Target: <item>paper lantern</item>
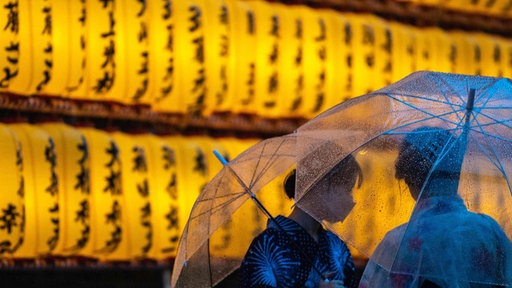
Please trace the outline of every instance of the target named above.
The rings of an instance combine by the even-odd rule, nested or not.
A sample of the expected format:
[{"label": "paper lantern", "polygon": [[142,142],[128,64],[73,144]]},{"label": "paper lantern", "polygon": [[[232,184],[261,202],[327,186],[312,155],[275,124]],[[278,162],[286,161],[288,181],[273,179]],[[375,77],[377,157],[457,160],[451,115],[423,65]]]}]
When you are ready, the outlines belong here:
[{"label": "paper lantern", "polygon": [[454,57],[455,63],[455,73],[464,74],[477,74],[477,66],[481,59],[481,49],[479,45],[475,42],[471,35],[463,31],[455,31],[450,33],[450,37],[454,40],[455,46],[455,53]]},{"label": "paper lantern", "polygon": [[204,186],[209,180],[209,167],[206,153],[211,153],[210,151],[206,151],[195,141],[186,137],[173,136],[165,139],[170,143],[177,143],[179,146],[176,156],[177,164],[177,197],[179,205],[178,217],[179,225],[182,230],[186,225],[191,209]]},{"label": "paper lantern", "polygon": [[151,213],[149,171],[147,159],[146,148],[142,146],[136,136],[120,132],[115,132],[110,135],[117,145],[118,145],[122,175],[121,183],[122,187],[124,202],[125,203],[123,208],[125,217],[123,221],[126,228],[124,235],[128,241],[127,250],[119,254],[120,257],[126,257],[125,260],[134,259],[145,259],[153,243],[153,229],[151,219]]},{"label": "paper lantern", "polygon": [[5,125],[0,123],[0,154],[2,157],[2,165],[0,165],[0,180],[2,184],[2,197],[0,197],[0,257],[11,257],[21,246],[25,239],[25,214],[26,210],[24,202],[25,189],[24,186],[22,149],[21,145],[15,134]]},{"label": "paper lantern", "polygon": [[324,15],[311,8],[305,7],[301,7],[300,12],[303,20],[304,54],[303,62],[304,76],[304,92],[306,96],[302,108],[302,113],[309,119],[324,109],[326,101],[326,95],[328,87],[326,81],[328,49],[329,42],[328,35],[328,18]]},{"label": "paper lantern", "polygon": [[326,64],[327,76],[326,80],[327,84],[327,95],[325,107],[331,107],[352,97],[349,83],[351,75],[349,57],[351,56],[350,45],[346,43],[350,41],[349,36],[350,31],[345,28],[349,27],[348,20],[340,13],[333,11],[326,11],[330,24],[332,28],[327,30],[330,35],[328,38],[328,56],[329,58]]},{"label": "paper lantern", "polygon": [[161,260],[170,258],[176,256],[179,238],[183,229],[179,220],[179,215],[180,207],[178,201],[178,169],[177,156],[179,148],[179,141],[167,141],[163,138],[158,136],[147,134],[143,134],[135,137],[145,149],[147,158],[148,170],[148,179],[150,194],[151,216],[151,221],[153,230],[152,237],[152,244],[147,256],[153,259]]},{"label": "paper lantern", "polygon": [[232,106],[232,99],[233,93],[230,93],[233,84],[230,80],[230,75],[232,72],[234,61],[232,51],[233,41],[237,41],[233,37],[232,28],[232,16],[233,9],[226,3],[229,1],[219,0],[202,0],[198,2],[205,13],[204,18],[205,24],[204,29],[204,36],[206,83],[207,88],[206,95],[204,115],[209,115],[215,112],[229,112]]},{"label": "paper lantern", "polygon": [[52,254],[66,256],[75,256],[88,242],[90,237],[91,229],[90,208],[90,189],[89,168],[90,162],[88,145],[85,138],[79,130],[62,123],[44,123],[37,125],[46,131],[53,140],[57,157],[55,171],[59,180],[58,185],[59,194],[58,198],[59,208],[59,240]]},{"label": "paper lantern", "polygon": [[455,65],[456,47],[453,41],[448,34],[444,31],[438,28],[427,28],[422,31],[432,40],[431,47],[431,60],[432,64],[431,67],[433,71],[445,72],[450,73],[455,71]]},{"label": "paper lantern", "polygon": [[415,64],[416,54],[422,53],[419,46],[416,41],[416,35],[411,26],[405,25],[395,22],[390,22],[389,25],[391,32],[392,45],[390,65],[392,65],[391,70],[391,82],[396,82],[415,71]]},{"label": "paper lantern", "polygon": [[256,54],[255,48],[257,42],[256,37],[255,12],[247,3],[239,1],[232,1],[233,15],[234,45],[232,53],[236,60],[235,69],[233,75],[234,90],[233,107],[232,112],[236,114],[256,114]]},{"label": "paper lantern", "polygon": [[280,78],[279,63],[282,53],[279,39],[281,34],[283,33],[279,24],[279,14],[272,4],[262,1],[247,2],[254,12],[254,22],[256,34],[256,46],[253,47],[253,52],[246,51],[245,53],[256,53],[255,72],[255,96],[256,114],[265,117],[277,117],[279,112],[278,107],[278,98],[280,94]]},{"label": "paper lantern", "polygon": [[124,64],[126,69],[124,82],[119,82],[125,86],[124,97],[124,101],[128,103],[150,103],[150,91],[149,56],[150,58],[148,43],[149,45],[148,14],[147,1],[133,0],[115,1],[115,9],[118,20],[119,29],[116,32],[116,43],[117,53],[121,52],[120,59]]},{"label": "paper lantern", "polygon": [[366,80],[372,84],[371,90],[373,91],[384,87],[392,83],[392,73],[393,69],[392,56],[392,51],[394,48],[394,44],[392,37],[392,32],[388,22],[380,18],[371,15],[366,18],[374,32],[374,49],[373,56],[375,77],[370,81]]},{"label": "paper lantern", "polygon": [[45,87],[50,80],[51,76],[52,57],[51,34],[51,1],[17,1],[7,3],[5,8],[2,12],[6,26],[6,40],[2,39],[3,47],[8,52],[4,58],[10,64],[4,63],[6,70],[2,71],[2,86],[7,84],[10,92],[25,95],[29,95],[35,93],[43,93]]},{"label": "paper lantern", "polygon": [[94,18],[87,19],[86,32],[86,80],[87,98],[95,100],[109,100],[122,101],[124,100],[126,81],[126,74],[125,47],[121,44],[124,38],[122,26],[122,9],[116,9],[117,2],[111,1],[86,1],[86,10],[87,15],[94,15]]},{"label": "paper lantern", "polygon": [[303,46],[303,21],[300,14],[300,11],[293,6],[287,6],[274,4],[275,8],[279,14],[279,22],[281,34],[278,39],[279,43],[278,47],[282,50],[278,64],[280,71],[286,71],[286,73],[280,73],[280,95],[277,100],[277,104],[280,115],[286,117],[303,117],[300,113],[300,108],[303,104],[305,95],[304,93]]},{"label": "paper lantern", "polygon": [[476,68],[476,74],[485,76],[498,77],[503,75],[502,64],[502,59],[503,55],[502,48],[499,44],[497,37],[488,34],[480,33],[472,33],[471,36],[474,40],[475,46],[479,46],[479,62],[475,63],[477,67]]},{"label": "paper lantern", "polygon": [[[5,3],[4,9],[0,9],[0,23],[5,23],[4,28],[0,30],[0,49],[4,51],[0,57],[0,91],[13,91],[26,92],[27,87],[23,81],[27,81],[27,78],[30,71],[25,71],[22,76],[20,72],[21,68],[21,64],[30,59],[29,50],[30,43],[26,42],[28,38],[28,33],[26,25],[21,30],[19,19],[25,20],[26,11],[20,10],[20,5],[17,1],[12,1],[14,2]],[[16,82],[16,86],[13,85],[14,79],[19,77],[24,79]],[[20,39],[24,39],[25,42],[23,46],[20,46]],[[27,10],[25,3],[21,3],[21,8]],[[29,65],[23,69],[30,69]],[[23,47],[23,59],[21,52]]]},{"label": "paper lantern", "polygon": [[14,253],[14,257],[19,258],[35,258],[49,254],[56,246],[59,239],[60,230],[58,197],[59,192],[58,188],[58,177],[56,169],[56,165],[57,157],[53,140],[47,132],[35,126],[28,124],[12,124],[8,127],[15,133],[21,144],[21,152],[23,160],[23,169],[22,173],[24,181],[25,198],[25,238],[23,243],[18,250]]},{"label": "paper lantern", "polygon": [[198,1],[188,0],[173,1],[173,18],[175,15],[174,38],[175,71],[179,71],[176,75],[176,96],[169,102],[167,108],[168,112],[197,114],[201,114],[206,104],[207,83],[205,65],[205,44],[204,31],[205,21],[204,17],[205,11],[203,11]]},{"label": "paper lantern", "polygon": [[368,20],[370,16],[361,14],[350,14],[346,13],[347,17],[351,24],[352,36],[352,47],[353,55],[352,60],[353,90],[353,96],[358,96],[373,91],[375,86],[367,79],[375,79],[380,76],[377,76],[375,70],[375,29]]},{"label": "paper lantern", "polygon": [[512,78],[512,40],[503,38],[498,38],[499,40],[500,45],[502,53],[502,64],[501,64],[503,72],[503,76],[508,78]]},{"label": "paper lantern", "polygon": [[174,0],[155,0],[146,2],[149,15],[148,17],[149,43],[149,66],[150,80],[152,95],[152,109],[157,110],[164,111],[168,110],[172,111],[173,98],[178,97],[176,91],[175,71],[174,42],[175,18],[172,7]]},{"label": "paper lantern", "polygon": [[434,56],[434,50],[437,49],[436,46],[437,41],[431,37],[431,35],[425,30],[421,28],[411,27],[414,34],[415,42],[415,56],[413,60],[415,64],[415,70],[419,71],[424,70],[434,70],[434,64],[432,60]]},{"label": "paper lantern", "polygon": [[107,132],[91,128],[78,128],[87,140],[90,158],[90,210],[91,228],[90,239],[80,253],[84,256],[97,258],[101,260],[114,260],[126,258],[127,244],[126,227],[125,223],[126,215],[122,182],[122,170],[120,154],[118,145]]},{"label": "paper lantern", "polygon": [[175,153],[176,147],[172,147],[160,137],[148,134],[144,134],[135,136],[140,145],[145,148],[148,171],[148,180],[150,193],[149,195],[151,210],[152,240],[152,244],[148,252],[147,257],[160,260],[175,257],[181,230],[177,222],[177,213],[179,209],[177,202],[176,173],[177,166]]},{"label": "paper lantern", "polygon": [[[87,53],[86,46],[87,33],[86,24],[87,10],[86,1],[58,1],[55,7],[60,7],[59,14],[55,16],[57,20],[68,27],[58,27],[63,31],[55,32],[53,38],[60,42],[63,48],[67,46],[68,52],[68,68],[67,66],[68,79],[65,94],[72,98],[83,99],[87,97],[86,74],[86,57]],[[67,44],[64,44],[65,40]],[[56,55],[59,55],[56,51]]]}]

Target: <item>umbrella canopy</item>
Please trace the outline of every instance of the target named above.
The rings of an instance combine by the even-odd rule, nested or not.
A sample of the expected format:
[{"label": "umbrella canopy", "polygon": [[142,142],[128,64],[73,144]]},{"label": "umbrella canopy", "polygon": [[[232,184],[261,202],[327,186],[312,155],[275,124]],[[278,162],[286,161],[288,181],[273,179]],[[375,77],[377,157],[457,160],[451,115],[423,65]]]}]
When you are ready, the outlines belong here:
[{"label": "umbrella canopy", "polygon": [[[411,263],[421,263],[418,259],[401,252],[408,249],[401,244],[424,227],[409,219],[421,216],[422,199],[432,199],[435,191],[449,191],[462,210],[485,214],[505,244],[509,245],[512,234],[512,203],[510,177],[512,171],[511,82],[507,79],[428,72],[417,72],[396,83],[375,92],[343,102],[304,124],[292,134],[265,140],[247,150],[225,166],[205,188],[194,205],[182,237],[172,277],[172,286],[211,287],[237,268],[250,242],[264,227],[252,227],[251,234],[243,224],[254,215],[255,201],[248,201],[251,196],[260,200],[269,199],[269,203],[263,203],[272,216],[283,212],[282,207],[272,207],[283,193],[275,185],[292,167],[297,169],[295,204],[320,221],[353,248],[355,257],[367,258],[374,254],[379,243],[397,227],[404,227],[391,242],[398,243],[378,250],[389,252],[386,257],[372,257],[370,262],[384,271],[418,279],[423,275],[448,279],[455,276],[465,281],[482,282],[482,278],[472,279],[471,275],[447,274],[440,276],[438,271],[400,266],[402,253]],[[353,200],[334,205],[323,196],[323,186],[316,184],[349,154],[353,155],[363,169],[363,186],[353,191]],[[424,183],[415,193],[396,171],[397,158],[404,145],[404,139],[408,139],[431,157]],[[227,227],[240,232],[230,234],[230,249],[216,250],[214,243],[219,243],[217,233]],[[436,141],[426,141],[444,131],[449,135],[441,139],[435,149],[430,149]],[[420,166],[415,159],[408,161],[407,171],[413,171]],[[440,224],[437,230],[448,231],[458,223],[453,216],[452,226]],[[509,253],[506,246],[498,258],[504,260]],[[431,245],[429,253],[438,255],[438,246]],[[446,257],[453,256],[458,262],[465,262],[455,252]],[[478,240],[472,240],[466,247],[477,247]],[[436,239],[421,238],[418,242],[429,243]],[[486,232],[481,232],[479,237],[487,241]],[[501,278],[500,283],[510,281],[507,275]],[[467,99],[474,93],[474,102]],[[440,262],[446,258],[432,259]],[[441,203],[434,207],[444,207]]]},{"label": "umbrella canopy", "polygon": [[[512,234],[512,203],[510,178],[512,171],[512,82],[508,79],[428,72],[417,72],[390,86],[336,106],[297,129],[297,154],[302,154],[325,145],[326,141],[345,147],[344,152],[327,160],[321,156],[315,161],[298,162],[297,205],[314,215],[326,204],[309,200],[316,192],[310,188],[337,162],[348,154],[354,155],[363,168],[363,191],[354,194],[355,206],[344,221],[324,224],[357,250],[361,256],[369,257],[373,272],[368,267],[363,278],[370,287],[414,287],[425,278],[443,288],[469,282],[504,285],[512,282],[510,241]],[[377,271],[384,271],[380,277],[389,281],[371,282],[377,278]]]}]

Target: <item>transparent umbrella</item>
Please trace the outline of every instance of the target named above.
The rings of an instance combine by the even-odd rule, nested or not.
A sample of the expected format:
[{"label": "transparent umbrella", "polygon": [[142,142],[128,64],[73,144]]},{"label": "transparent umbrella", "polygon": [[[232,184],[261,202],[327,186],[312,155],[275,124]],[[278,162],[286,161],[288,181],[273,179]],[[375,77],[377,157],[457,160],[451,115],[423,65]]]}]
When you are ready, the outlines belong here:
[{"label": "transparent umbrella", "polygon": [[[353,154],[363,168],[363,189],[354,195],[355,206],[343,222],[323,223],[358,251],[359,256],[371,258],[361,283],[361,287],[420,287],[428,282],[436,287],[481,287],[467,285],[512,285],[511,239],[512,233],[512,203],[510,177],[512,172],[512,82],[508,79],[429,72],[417,72],[390,86],[335,106],[297,129],[296,150],[299,155],[320,147],[327,141],[343,146],[345,152]],[[314,215],[324,204],[309,200],[313,195],[309,187],[339,160],[335,156],[328,160],[319,156],[316,161],[300,162],[298,166],[297,205]]]}]

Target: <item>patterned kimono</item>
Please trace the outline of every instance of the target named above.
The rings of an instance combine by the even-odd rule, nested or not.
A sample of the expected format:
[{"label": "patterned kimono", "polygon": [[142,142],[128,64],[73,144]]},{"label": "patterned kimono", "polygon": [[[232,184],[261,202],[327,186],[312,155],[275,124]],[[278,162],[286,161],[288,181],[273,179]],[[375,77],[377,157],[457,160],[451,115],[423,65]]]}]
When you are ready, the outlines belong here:
[{"label": "patterned kimono", "polygon": [[468,287],[501,287],[506,284],[512,286],[512,244],[496,221],[487,215],[473,213],[467,210],[461,198],[457,196],[437,196],[425,199],[418,202],[410,221],[388,232],[376,249],[365,269],[359,287],[395,287],[399,288],[422,287],[455,287],[459,288]]},{"label": "patterned kimono", "polygon": [[254,239],[244,258],[240,268],[242,287],[318,287],[321,277],[312,267],[312,262],[322,274],[335,273],[329,279],[344,280],[345,287],[356,287],[355,267],[352,261],[350,252],[345,244],[334,234],[321,228],[318,243],[296,222],[283,216],[277,216],[276,220],[283,231],[272,221],[268,222],[267,229]]}]

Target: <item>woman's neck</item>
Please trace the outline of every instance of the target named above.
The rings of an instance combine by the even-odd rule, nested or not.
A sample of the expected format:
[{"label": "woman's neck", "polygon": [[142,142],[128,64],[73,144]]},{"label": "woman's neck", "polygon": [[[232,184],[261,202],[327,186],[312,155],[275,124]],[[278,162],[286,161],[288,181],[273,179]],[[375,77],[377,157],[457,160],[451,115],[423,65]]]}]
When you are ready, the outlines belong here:
[{"label": "woman's neck", "polygon": [[293,220],[297,223],[312,236],[315,240],[316,241],[318,241],[318,231],[320,227],[321,226],[319,222],[317,221],[307,213],[296,206],[288,217],[289,218]]}]

